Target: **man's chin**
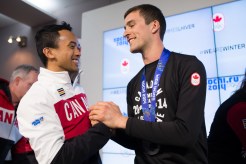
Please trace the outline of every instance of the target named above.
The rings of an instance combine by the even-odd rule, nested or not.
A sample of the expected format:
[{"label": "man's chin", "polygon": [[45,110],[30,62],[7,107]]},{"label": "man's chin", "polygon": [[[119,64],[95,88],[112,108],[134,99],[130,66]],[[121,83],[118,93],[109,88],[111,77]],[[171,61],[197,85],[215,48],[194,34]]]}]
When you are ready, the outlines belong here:
[{"label": "man's chin", "polygon": [[71,73],[75,73],[79,71],[79,68],[72,68],[74,69],[70,69],[69,72]]},{"label": "man's chin", "polygon": [[138,53],[138,50],[134,48],[131,48],[130,46],[130,52],[133,53]]},{"label": "man's chin", "polygon": [[130,52],[133,53],[137,53],[140,52],[136,49],[130,49]]}]

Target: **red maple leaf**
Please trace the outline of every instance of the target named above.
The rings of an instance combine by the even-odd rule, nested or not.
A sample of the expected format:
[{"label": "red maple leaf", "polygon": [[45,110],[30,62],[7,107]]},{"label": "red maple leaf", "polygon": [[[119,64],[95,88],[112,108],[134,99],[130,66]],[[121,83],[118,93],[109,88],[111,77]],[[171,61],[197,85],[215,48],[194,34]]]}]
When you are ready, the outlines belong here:
[{"label": "red maple leaf", "polygon": [[194,75],[193,77],[194,79],[198,79],[200,77],[198,75]]},{"label": "red maple leaf", "polygon": [[125,60],[122,64],[123,66],[127,66],[128,64],[127,60],[126,62]]},{"label": "red maple leaf", "polygon": [[220,22],[222,18],[223,17],[219,17],[218,14],[215,18],[215,19],[212,20],[215,22]]}]

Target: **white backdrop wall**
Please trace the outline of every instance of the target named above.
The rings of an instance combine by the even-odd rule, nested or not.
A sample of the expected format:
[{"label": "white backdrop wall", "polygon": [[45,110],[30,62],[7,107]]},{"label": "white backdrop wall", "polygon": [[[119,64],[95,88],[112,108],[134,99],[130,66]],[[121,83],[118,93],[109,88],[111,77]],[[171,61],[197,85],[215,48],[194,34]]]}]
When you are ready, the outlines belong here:
[{"label": "white backdrop wall", "polygon": [[81,66],[84,72],[81,74],[80,81],[86,92],[88,97],[89,105],[91,105],[103,99],[103,92],[102,88],[103,84],[103,45],[103,32],[109,30],[122,27],[124,26],[124,21],[123,17],[126,10],[136,5],[141,4],[147,3],[152,4],[158,6],[166,17],[169,16],[203,8],[224,3],[233,1],[235,0],[181,0],[152,0],[154,1],[146,0],[128,0],[111,5],[90,11],[86,12],[82,14],[82,30],[81,34],[82,44],[82,49]]},{"label": "white backdrop wall", "polygon": [[[189,0],[156,0],[152,1],[148,0],[127,0],[122,2],[101,8],[87,12],[82,14],[82,30],[81,34],[82,42],[82,50],[81,65],[83,72],[80,78],[80,82],[84,88],[88,96],[89,106],[97,102],[103,100],[103,37],[104,32],[110,30],[123,27],[124,25],[124,21],[123,16],[126,10],[136,5],[146,3],[150,3],[157,6],[161,9],[163,13],[166,17],[195,10],[233,1],[234,0],[195,0],[197,1]],[[111,153],[107,153],[107,151],[103,151],[101,153],[104,164],[113,163],[116,161],[119,163],[133,163],[134,157],[134,153],[130,152],[126,150],[122,150],[122,155],[117,154],[117,152]],[[105,149],[112,147],[111,143],[104,146]],[[114,148],[120,150],[120,148]]]}]

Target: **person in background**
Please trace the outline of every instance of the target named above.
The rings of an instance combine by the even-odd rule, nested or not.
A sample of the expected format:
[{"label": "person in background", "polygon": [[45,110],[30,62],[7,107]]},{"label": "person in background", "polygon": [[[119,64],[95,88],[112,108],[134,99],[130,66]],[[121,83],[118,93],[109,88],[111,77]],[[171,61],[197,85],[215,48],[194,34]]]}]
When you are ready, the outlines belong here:
[{"label": "person in background", "polygon": [[207,139],[204,115],[204,111],[206,92],[206,73],[203,64],[194,56],[192,56],[171,52],[163,45],[163,39],[166,28],[166,23],[165,18],[160,9],[150,4],[143,4],[131,8],[124,14],[125,26],[124,36],[128,40],[131,53],[141,53],[143,61],[145,65],[127,85],[127,94],[128,118],[122,115],[118,106],[112,102],[98,102],[90,107],[90,119],[96,121],[100,121],[110,127],[115,129],[115,136],[112,137],[113,140],[127,148],[135,150],[135,164],[207,164]]},{"label": "person in background", "polygon": [[79,61],[81,54],[76,37],[72,31],[72,27],[64,21],[60,24],[53,24],[42,27],[36,34],[35,38],[37,51],[39,56],[45,67],[40,69],[40,73],[37,81],[23,98],[20,103],[17,112],[17,116],[20,133],[28,139],[39,164],[97,164],[101,163],[99,151],[107,142],[111,136],[111,130],[102,123],[98,123],[92,127],[89,119],[89,115],[87,97],[82,87],[76,82],[78,78],[71,79],[69,73],[79,72]]},{"label": "person in background", "polygon": [[[31,154],[32,150],[27,142],[22,142],[26,139],[20,135],[17,124],[16,119],[16,109],[20,100],[26,93],[32,85],[33,83],[37,81],[38,71],[36,68],[30,65],[24,65],[17,66],[14,70],[10,78],[10,82],[4,79],[0,79],[0,128],[1,134],[0,132],[1,148],[1,157],[0,161],[5,161],[5,163],[9,163],[14,162],[15,158],[14,159],[14,154],[22,152],[28,153],[27,152]],[[13,154],[11,155],[10,150],[13,145]],[[28,164],[27,160],[25,163]],[[6,154],[8,151],[8,155]]]},{"label": "person in background", "polygon": [[210,132],[208,138],[208,156],[209,164],[246,164],[246,71],[244,77],[244,78],[239,89],[230,97],[220,105],[215,114],[214,119],[211,125]]}]

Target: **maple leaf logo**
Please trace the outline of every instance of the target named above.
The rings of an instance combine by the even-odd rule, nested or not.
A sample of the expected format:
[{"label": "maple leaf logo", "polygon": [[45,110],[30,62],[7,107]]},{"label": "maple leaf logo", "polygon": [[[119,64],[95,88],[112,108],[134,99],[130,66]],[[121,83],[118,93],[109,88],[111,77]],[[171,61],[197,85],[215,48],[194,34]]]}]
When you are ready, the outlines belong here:
[{"label": "maple leaf logo", "polygon": [[222,19],[222,17],[219,17],[218,15],[213,19],[214,23],[215,21],[216,23],[221,21]]},{"label": "maple leaf logo", "polygon": [[198,79],[199,77],[196,73],[193,77],[194,79]]},{"label": "maple leaf logo", "polygon": [[120,67],[121,73],[125,74],[129,73],[130,69],[130,61],[126,58],[122,59],[121,62]]},{"label": "maple leaf logo", "polygon": [[225,26],[225,19],[223,14],[221,13],[216,13],[214,14],[213,15],[213,20],[212,18],[213,24],[213,28],[215,32],[218,32],[223,30]]},{"label": "maple leaf logo", "polygon": [[126,62],[125,60],[122,64],[122,66],[127,66],[128,64],[127,60]]},{"label": "maple leaf logo", "polygon": [[195,74],[194,72],[191,76],[191,83],[193,86],[197,86],[200,85],[200,75],[199,74],[195,72]]}]

